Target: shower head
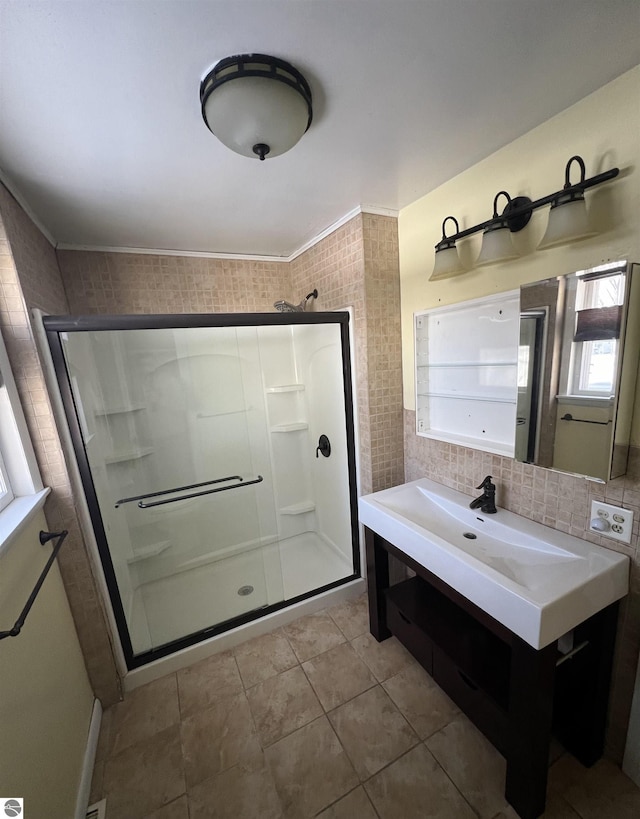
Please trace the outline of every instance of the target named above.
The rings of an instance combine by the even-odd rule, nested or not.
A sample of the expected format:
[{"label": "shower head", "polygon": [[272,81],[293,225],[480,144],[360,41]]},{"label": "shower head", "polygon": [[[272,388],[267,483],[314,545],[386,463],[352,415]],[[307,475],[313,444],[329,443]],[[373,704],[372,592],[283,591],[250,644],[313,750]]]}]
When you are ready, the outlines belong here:
[{"label": "shower head", "polygon": [[304,312],[305,310],[307,301],[312,298],[316,299],[318,297],[318,293],[317,289],[315,289],[306,296],[300,304],[294,305],[284,300],[279,300],[274,303],[274,308],[281,312]]},{"label": "shower head", "polygon": [[301,312],[302,308],[298,305],[298,307],[284,300],[279,300],[274,303],[274,307],[277,311],[284,312]]}]

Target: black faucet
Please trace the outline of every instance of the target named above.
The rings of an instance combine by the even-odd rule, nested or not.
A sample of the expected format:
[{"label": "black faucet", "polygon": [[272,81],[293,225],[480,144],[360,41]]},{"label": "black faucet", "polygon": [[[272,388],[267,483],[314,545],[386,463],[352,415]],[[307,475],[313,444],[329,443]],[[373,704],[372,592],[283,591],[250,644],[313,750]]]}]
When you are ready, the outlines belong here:
[{"label": "black faucet", "polygon": [[469,505],[471,509],[475,509],[480,508],[481,512],[488,514],[494,514],[498,512],[495,503],[495,496],[496,488],[492,481],[492,476],[488,475],[476,489],[483,489],[483,494],[472,501]]}]

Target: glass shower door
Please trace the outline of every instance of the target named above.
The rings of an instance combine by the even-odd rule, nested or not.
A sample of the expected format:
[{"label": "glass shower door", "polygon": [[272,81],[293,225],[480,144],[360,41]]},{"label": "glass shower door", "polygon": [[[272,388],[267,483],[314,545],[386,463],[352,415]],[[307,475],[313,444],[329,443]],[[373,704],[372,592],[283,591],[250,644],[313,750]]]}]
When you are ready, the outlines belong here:
[{"label": "glass shower door", "polygon": [[276,540],[272,495],[265,457],[265,418],[256,399],[257,337],[254,328],[188,328],[67,334],[63,347],[98,506],[108,539],[109,555],[134,655],[143,652],[282,600],[282,583],[278,551],[268,546]]},{"label": "glass shower door", "polygon": [[347,314],[255,316],[152,316],[48,318],[44,321],[102,565],[127,663],[132,668],[359,576],[359,556]]}]

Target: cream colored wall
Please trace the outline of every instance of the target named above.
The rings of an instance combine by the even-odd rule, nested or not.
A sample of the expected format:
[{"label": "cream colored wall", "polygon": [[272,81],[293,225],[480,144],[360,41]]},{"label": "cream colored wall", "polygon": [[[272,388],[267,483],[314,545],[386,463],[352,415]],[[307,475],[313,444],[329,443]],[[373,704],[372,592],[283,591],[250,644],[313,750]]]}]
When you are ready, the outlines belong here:
[{"label": "cream colored wall", "polygon": [[[0,642],[0,795],[25,798],[25,816],[68,819],[74,815],[93,704],[93,697],[68,603],[56,561],[52,566],[20,634]],[[0,628],[9,629],[18,617],[52,549],[52,544],[42,547],[38,540],[39,531],[48,527],[41,511],[0,556]]]},{"label": "cream colored wall", "polygon": [[[562,402],[556,406],[556,417],[553,458],[553,467],[560,470],[604,478],[609,474],[611,455],[611,427],[608,423],[612,413],[611,407],[593,407]],[[592,424],[577,422],[564,422],[560,419],[566,414],[570,414],[575,419],[596,422]]]},{"label": "cream colored wall", "polygon": [[[412,318],[414,311],[513,289],[519,285],[618,259],[640,261],[640,65],[402,210],[399,215],[399,247],[401,290],[404,407],[415,410]],[[427,282],[433,266],[435,244],[440,240],[442,220],[449,215],[457,217],[461,230],[486,220],[491,216],[493,198],[499,190],[507,190],[511,196],[525,195],[534,200],[563,187],[566,161],[576,153],[584,157],[588,177],[616,166],[622,170],[618,178],[585,194],[593,222],[600,230],[599,236],[563,247],[540,251],[534,250],[546,230],[548,207],[537,210],[526,228],[513,236],[522,257],[512,262],[471,271],[452,279],[434,283]],[[459,253],[467,268],[480,251],[481,233],[469,238]],[[633,442],[640,445],[640,413],[636,413]],[[543,77],[540,92],[544,94]]]}]

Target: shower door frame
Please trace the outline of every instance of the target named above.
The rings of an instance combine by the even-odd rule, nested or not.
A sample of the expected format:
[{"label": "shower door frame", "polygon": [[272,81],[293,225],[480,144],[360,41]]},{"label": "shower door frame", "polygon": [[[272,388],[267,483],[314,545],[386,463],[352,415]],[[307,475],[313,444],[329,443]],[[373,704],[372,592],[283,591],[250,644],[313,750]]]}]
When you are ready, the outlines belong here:
[{"label": "shower door frame", "polygon": [[[128,670],[136,669],[207,639],[361,578],[361,555],[357,505],[357,482],[352,372],[349,333],[350,316],[347,311],[305,313],[241,313],[55,316],[43,316],[43,322],[85,497],[118,634]],[[63,333],[219,327],[246,327],[312,325],[336,324],[340,331],[349,495],[353,571],[350,575],[291,598],[243,614],[134,655],[127,621],[116,576],[73,395],[61,337]]]}]

